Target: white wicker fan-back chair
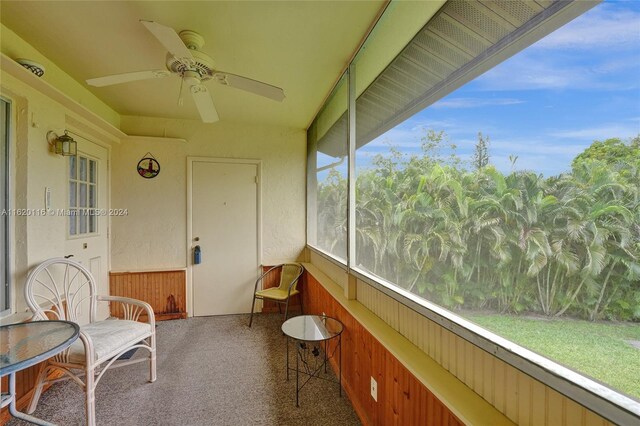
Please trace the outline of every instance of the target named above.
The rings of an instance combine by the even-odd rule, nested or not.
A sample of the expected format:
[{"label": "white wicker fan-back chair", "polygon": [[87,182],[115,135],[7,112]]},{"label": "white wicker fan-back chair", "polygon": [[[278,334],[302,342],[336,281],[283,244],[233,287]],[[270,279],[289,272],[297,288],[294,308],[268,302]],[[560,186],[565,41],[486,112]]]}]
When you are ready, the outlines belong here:
[{"label": "white wicker fan-back chair", "polygon": [[[33,320],[59,319],[80,323],[80,316],[88,314],[88,324],[80,324],[80,338],[63,352],[46,361],[38,376],[28,411],[34,413],[44,385],[65,379],[70,378],[84,388],[86,399],[86,423],[91,426],[95,425],[95,388],[107,369],[149,360],[150,377],[149,382],[156,381],[156,362],[155,317],[150,305],[142,301],[122,297],[96,295],[96,282],[89,270],[77,262],[63,258],[52,258],[35,267],[29,274],[25,288],[26,303],[34,314]],[[123,304],[124,319],[96,321],[97,302],[117,302]],[[144,358],[117,361],[120,356],[135,348],[142,348],[149,351],[149,356]],[[49,373],[56,369],[61,370],[67,377],[51,381],[47,380]],[[146,314],[147,323],[138,321],[142,314]]]}]

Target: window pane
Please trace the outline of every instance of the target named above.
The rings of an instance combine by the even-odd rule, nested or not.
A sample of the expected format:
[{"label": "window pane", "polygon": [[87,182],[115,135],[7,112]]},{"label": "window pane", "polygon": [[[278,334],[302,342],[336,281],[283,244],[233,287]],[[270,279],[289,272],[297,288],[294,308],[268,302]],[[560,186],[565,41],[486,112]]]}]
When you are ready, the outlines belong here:
[{"label": "window pane", "polygon": [[[465,63],[466,55],[439,57],[437,49],[446,33],[424,30],[357,99],[356,259],[355,266],[469,319],[498,334],[639,399],[640,356],[634,342],[640,341],[640,200],[638,193],[640,178],[640,65],[639,2],[603,3],[542,40],[509,59],[443,97],[441,83]],[[619,17],[617,39],[589,38],[595,23],[606,23],[609,15]],[[434,22],[443,17],[468,13],[458,2],[447,2]],[[482,45],[478,44],[478,57],[482,57]],[[450,47],[458,42],[444,39]]]},{"label": "window pane", "polygon": [[87,220],[88,216],[86,210],[81,210],[80,209],[78,218],[79,220],[79,234],[83,234],[87,233]]},{"label": "window pane", "polygon": [[308,237],[309,243],[343,260],[346,260],[347,220],[347,150],[348,138],[347,115],[347,79],[345,75],[332,94],[326,105],[316,118],[308,131],[309,157],[310,169],[308,175],[309,206],[308,211]]},{"label": "window pane", "polygon": [[77,170],[76,166],[77,162],[77,157],[75,156],[70,156],[69,159],[69,175],[70,179],[76,179],[77,177]]},{"label": "window pane", "polygon": [[96,201],[96,185],[89,185],[89,207],[94,208],[98,207],[97,206]]},{"label": "window pane", "polygon": [[70,211],[69,220],[69,234],[73,236],[77,234],[77,210],[72,210]]},{"label": "window pane", "polygon": [[69,182],[69,207],[77,207],[77,183],[75,182]]},{"label": "window pane", "polygon": [[88,216],[89,224],[89,232],[92,233],[96,232],[96,226],[97,218],[95,214],[95,210],[91,210],[89,213],[89,218]]},{"label": "window pane", "polygon": [[82,181],[86,181],[87,179],[87,159],[84,157],[79,157],[79,175],[78,179]]},{"label": "window pane", "polygon": [[96,161],[94,160],[89,160],[89,182],[94,183],[96,183],[96,168],[97,170]]},{"label": "window pane", "polygon": [[87,184],[83,183],[79,183],[79,206],[82,207],[87,207]]}]

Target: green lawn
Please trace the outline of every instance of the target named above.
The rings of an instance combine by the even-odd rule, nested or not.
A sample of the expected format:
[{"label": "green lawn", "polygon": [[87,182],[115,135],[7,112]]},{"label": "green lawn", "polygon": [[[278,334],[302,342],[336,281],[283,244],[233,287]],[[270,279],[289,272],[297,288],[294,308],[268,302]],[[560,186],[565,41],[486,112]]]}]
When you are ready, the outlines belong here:
[{"label": "green lawn", "polygon": [[635,341],[640,345],[640,323],[600,322],[594,323],[586,321],[565,319],[552,319],[508,316],[508,315],[465,313],[462,315],[472,321],[499,335],[582,373],[636,398],[640,399],[640,349],[631,345],[628,341]]}]

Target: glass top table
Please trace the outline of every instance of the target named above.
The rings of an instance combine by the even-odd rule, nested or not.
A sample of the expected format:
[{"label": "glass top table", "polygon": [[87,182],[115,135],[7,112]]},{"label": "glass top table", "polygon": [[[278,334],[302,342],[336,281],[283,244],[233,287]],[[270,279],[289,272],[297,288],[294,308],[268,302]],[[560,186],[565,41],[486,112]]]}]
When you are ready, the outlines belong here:
[{"label": "glass top table", "polygon": [[301,315],[289,319],[282,324],[282,331],[289,337],[300,341],[315,342],[327,340],[335,337],[341,334],[343,330],[343,326],[341,322],[333,318],[324,316],[312,315]]},{"label": "glass top table", "polygon": [[[296,371],[296,406],[299,407],[299,392],[308,383],[311,378],[319,378],[338,383],[340,397],[341,395],[341,378],[342,374],[341,337],[344,327],[339,320],[323,315],[301,315],[289,319],[282,324],[282,331],[287,336],[286,349],[286,374],[289,381],[289,371]],[[330,359],[335,360],[334,356],[338,356],[337,367],[337,380],[327,373],[327,365]],[[295,357],[295,368],[290,366],[289,357],[289,340],[295,341],[296,352]],[[300,382],[300,374],[306,375],[306,379]],[[321,374],[324,369],[324,376]]]},{"label": "glass top table", "polygon": [[49,321],[37,321],[0,326],[0,377],[9,375],[9,393],[2,396],[0,407],[8,405],[11,415],[17,418],[41,425],[51,425],[49,423],[17,411],[15,393],[15,373],[39,363],[61,352],[70,346],[79,337],[79,325],[66,321],[51,320]]}]

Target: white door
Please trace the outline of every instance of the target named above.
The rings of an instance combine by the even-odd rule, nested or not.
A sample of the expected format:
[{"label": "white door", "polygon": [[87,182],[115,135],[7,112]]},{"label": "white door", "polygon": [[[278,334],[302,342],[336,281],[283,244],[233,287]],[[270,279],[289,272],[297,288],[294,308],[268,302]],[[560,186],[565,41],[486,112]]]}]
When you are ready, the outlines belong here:
[{"label": "white door", "polygon": [[[110,210],[108,203],[108,192],[109,188],[107,164],[108,158],[108,150],[102,146],[77,138],[77,157],[67,157],[67,179],[66,210],[72,214],[67,214],[66,226],[67,238],[65,246],[65,255],[73,255],[72,259],[81,263],[90,270],[96,281],[97,287],[97,294],[104,295],[109,294],[108,274],[108,223]],[[109,315],[109,305],[101,302],[98,306],[97,319],[106,319]],[[79,312],[83,322],[88,322],[88,312]]]},{"label": "white door", "polygon": [[[193,315],[200,316],[246,313],[250,312],[253,292],[258,269],[258,188],[257,183],[258,165],[253,163],[193,161],[192,166],[192,248],[199,244],[201,251],[201,263],[192,265],[193,301]],[[193,263],[193,250],[190,256]]]}]

